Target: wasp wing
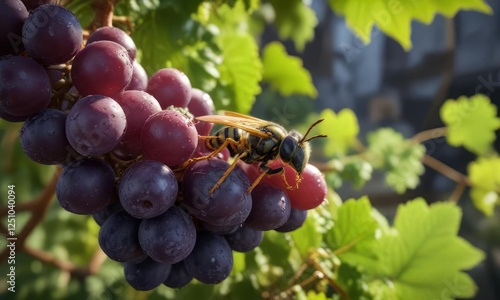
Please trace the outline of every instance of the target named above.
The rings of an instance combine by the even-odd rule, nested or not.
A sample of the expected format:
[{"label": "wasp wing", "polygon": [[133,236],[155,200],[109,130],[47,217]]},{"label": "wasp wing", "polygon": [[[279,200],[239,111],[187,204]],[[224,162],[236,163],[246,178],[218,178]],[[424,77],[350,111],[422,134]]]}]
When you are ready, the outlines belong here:
[{"label": "wasp wing", "polygon": [[[243,118],[247,116],[233,113],[239,115],[210,115],[197,117],[194,119],[201,121],[209,122],[217,124],[229,126],[241,129],[253,135],[264,138],[268,138],[269,136],[268,134],[257,129],[269,124],[270,122],[251,117]],[[245,116],[241,118],[240,116]]]}]

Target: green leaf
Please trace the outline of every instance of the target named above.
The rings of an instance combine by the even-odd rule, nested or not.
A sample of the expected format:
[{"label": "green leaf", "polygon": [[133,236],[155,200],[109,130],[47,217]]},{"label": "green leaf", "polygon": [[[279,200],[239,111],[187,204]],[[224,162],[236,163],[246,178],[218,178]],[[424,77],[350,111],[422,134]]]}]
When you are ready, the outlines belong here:
[{"label": "green leaf", "polygon": [[355,114],[351,109],[346,108],[341,110],[336,114],[332,109],[325,109],[321,112],[320,117],[325,120],[318,125],[319,133],[327,135],[325,150],[325,155],[334,156],[340,154],[346,154],[349,147],[356,143],[356,138],[359,132],[359,128],[358,121]]},{"label": "green leaf", "polygon": [[368,287],[366,283],[368,279],[357,268],[350,265],[346,263],[342,263],[338,269],[336,281],[345,291],[349,297],[349,299],[354,299],[365,300],[372,299]]},{"label": "green leaf", "polygon": [[307,300],[326,300],[328,299],[325,293],[323,292],[317,292],[313,290],[309,290],[307,293]]},{"label": "green leaf", "polygon": [[374,168],[386,171],[386,183],[394,188],[396,192],[401,193],[405,192],[407,188],[414,188],[419,184],[420,176],[425,170],[421,160],[425,152],[425,147],[420,144],[416,144],[404,139],[400,133],[391,128],[383,128],[376,131],[369,133],[367,137],[368,143],[368,148],[367,156],[372,163]]},{"label": "green leaf", "polygon": [[468,98],[463,96],[455,100],[450,99],[445,102],[441,108],[440,112],[441,118],[447,127],[447,142],[453,146],[462,146],[474,153],[480,155],[485,153],[490,150],[495,138],[495,131],[500,128],[500,118],[497,117],[497,108],[486,95],[478,94]]},{"label": "green leaf", "polygon": [[372,274],[378,276],[384,276],[392,281],[400,299],[445,299],[469,297],[473,295],[476,288],[473,282],[460,271],[472,268],[484,258],[484,254],[463,239],[457,236],[460,223],[461,213],[460,209],[453,203],[439,203],[428,206],[424,199],[417,199],[399,206],[396,214],[393,233],[384,235],[378,242],[377,249],[379,256],[376,267],[369,269]]},{"label": "green leaf", "polygon": [[259,83],[262,78],[262,64],[259,58],[257,45],[254,39],[248,34],[228,34],[221,37],[220,44],[223,55],[223,60],[220,66],[220,80],[231,98],[222,103],[223,107],[219,108],[234,110],[243,113],[249,113],[252,106],[255,100],[255,97],[261,90]]},{"label": "green leaf", "polygon": [[310,210],[306,219],[304,223],[300,228],[296,230],[291,232],[290,234],[294,242],[294,246],[298,251],[302,258],[306,258],[310,254],[311,249],[315,249],[319,247],[322,241],[323,237],[321,231],[319,229],[318,218],[317,214],[314,210]]},{"label": "green leaf", "polygon": [[375,240],[375,232],[378,227],[377,221],[372,217],[371,212],[372,208],[367,197],[363,197],[358,200],[351,199],[347,201],[338,209],[336,222],[333,229],[326,233],[326,240],[327,244],[341,260],[349,263],[355,265],[359,264],[364,257],[375,257],[375,253],[371,250],[371,246]]},{"label": "green leaf", "polygon": [[380,30],[400,43],[405,50],[409,50],[412,46],[411,39],[411,24],[412,20],[417,20],[426,24],[430,24],[436,13],[440,13],[447,17],[451,18],[460,10],[472,10],[489,14],[492,14],[492,9],[484,0],[461,0],[447,1],[425,0],[420,1],[406,0],[397,1],[389,0],[358,1],[342,0],[328,0],[331,7],[336,13],[345,16],[347,24],[362,41],[366,43],[370,42],[373,25],[376,25]]},{"label": "green leaf", "polygon": [[318,22],[316,15],[313,9],[306,5],[304,1],[298,0],[272,0],[270,1],[274,8],[275,14],[275,18],[274,22],[277,28],[280,39],[284,40],[289,38],[293,40],[295,46],[298,51],[302,51],[304,48],[306,43],[310,41],[314,38],[314,29]]},{"label": "green leaf", "polygon": [[468,173],[472,186],[470,193],[471,198],[476,208],[488,216],[492,216],[494,211],[495,206],[500,204],[500,158],[498,157],[487,158],[481,157],[468,165]]},{"label": "green leaf", "polygon": [[273,89],[279,91],[282,95],[300,94],[309,96],[313,98],[317,96],[317,91],[312,82],[312,79],[310,73],[303,66],[300,58],[288,55],[284,46],[278,42],[271,42],[263,49],[263,79],[267,81]]}]

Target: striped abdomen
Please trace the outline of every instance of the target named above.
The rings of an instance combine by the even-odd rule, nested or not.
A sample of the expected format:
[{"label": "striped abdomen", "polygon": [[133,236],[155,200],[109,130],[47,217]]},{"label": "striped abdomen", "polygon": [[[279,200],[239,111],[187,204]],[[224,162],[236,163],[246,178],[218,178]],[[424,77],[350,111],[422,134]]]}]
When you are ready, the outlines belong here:
[{"label": "striped abdomen", "polygon": [[[221,147],[225,141],[225,140],[229,138],[237,142],[241,142],[240,141],[242,134],[246,134],[242,130],[234,127],[223,127],[214,134],[214,138],[207,139],[206,144],[207,142],[207,147],[211,149],[211,150],[215,150]],[[230,143],[227,148],[229,150],[231,157],[241,152],[237,147],[237,146]]]}]

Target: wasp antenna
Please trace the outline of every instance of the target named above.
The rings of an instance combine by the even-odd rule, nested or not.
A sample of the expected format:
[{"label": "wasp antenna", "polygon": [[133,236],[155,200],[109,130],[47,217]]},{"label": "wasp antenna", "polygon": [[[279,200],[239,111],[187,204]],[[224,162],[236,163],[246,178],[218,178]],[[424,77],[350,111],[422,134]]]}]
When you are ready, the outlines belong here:
[{"label": "wasp antenna", "polygon": [[309,134],[312,129],[313,128],[318,124],[325,120],[323,119],[319,119],[311,125],[303,137],[299,142],[299,144],[309,141],[312,139],[319,137],[326,137],[326,135],[321,135],[315,136],[306,140],[307,135]]},{"label": "wasp antenna", "polygon": [[311,137],[301,142],[303,143],[308,142],[313,139],[320,138],[325,138],[328,136],[326,135],[318,135]]}]

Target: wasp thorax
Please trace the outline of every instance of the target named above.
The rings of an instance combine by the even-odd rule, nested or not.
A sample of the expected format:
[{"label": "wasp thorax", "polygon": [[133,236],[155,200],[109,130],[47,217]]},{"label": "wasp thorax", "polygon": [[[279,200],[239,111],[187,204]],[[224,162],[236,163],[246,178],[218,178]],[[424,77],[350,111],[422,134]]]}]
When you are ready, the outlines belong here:
[{"label": "wasp thorax", "polygon": [[298,174],[302,173],[307,163],[307,152],[304,148],[305,145],[298,143],[302,138],[301,134],[292,130],[289,135],[285,137],[280,146],[279,153],[282,161],[289,164],[296,170]]}]

